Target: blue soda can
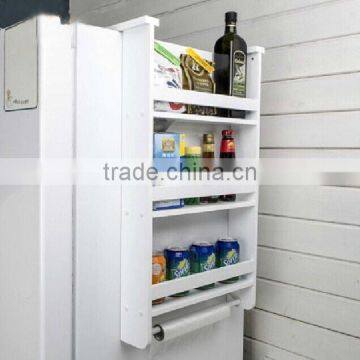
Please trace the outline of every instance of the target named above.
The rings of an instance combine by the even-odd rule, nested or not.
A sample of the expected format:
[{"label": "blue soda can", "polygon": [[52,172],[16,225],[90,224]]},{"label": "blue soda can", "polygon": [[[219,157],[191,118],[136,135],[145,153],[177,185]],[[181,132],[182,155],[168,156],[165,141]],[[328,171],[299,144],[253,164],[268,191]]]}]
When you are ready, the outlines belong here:
[{"label": "blue soda can", "polygon": [[[191,275],[190,274],[190,253],[188,249],[184,248],[172,247],[174,248],[169,248],[164,251],[165,256],[166,260],[167,271],[166,272],[167,276],[167,280],[172,280]],[[187,295],[189,291],[171,295],[175,297],[179,297]]]},{"label": "blue soda can", "polygon": [[[233,265],[239,263],[240,259],[240,247],[238,241],[234,239],[230,238],[223,239],[219,239],[216,244],[216,264],[218,268]],[[226,284],[233,283],[239,280],[239,276],[225,280],[220,282]]]},{"label": "blue soda can", "polygon": [[[216,261],[215,248],[213,244],[207,243],[195,243],[190,247],[191,269],[191,273],[199,273],[212,270],[216,268]],[[211,288],[215,286],[215,284],[211,284],[198,288],[200,290],[205,290]]]}]

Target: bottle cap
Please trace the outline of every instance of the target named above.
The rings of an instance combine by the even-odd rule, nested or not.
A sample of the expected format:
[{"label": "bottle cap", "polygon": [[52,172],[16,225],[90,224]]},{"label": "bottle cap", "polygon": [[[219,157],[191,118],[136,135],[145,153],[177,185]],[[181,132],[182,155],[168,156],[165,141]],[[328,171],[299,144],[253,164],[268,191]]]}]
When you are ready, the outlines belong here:
[{"label": "bottle cap", "polygon": [[223,136],[232,136],[234,132],[234,131],[230,129],[231,130],[223,130],[222,133]]},{"label": "bottle cap", "polygon": [[201,147],[197,146],[192,146],[194,147],[187,147],[186,150],[186,155],[191,156],[201,156]]},{"label": "bottle cap", "polygon": [[237,21],[237,13],[233,11],[229,11],[231,12],[226,12],[225,17],[226,24],[227,23],[236,23]]}]

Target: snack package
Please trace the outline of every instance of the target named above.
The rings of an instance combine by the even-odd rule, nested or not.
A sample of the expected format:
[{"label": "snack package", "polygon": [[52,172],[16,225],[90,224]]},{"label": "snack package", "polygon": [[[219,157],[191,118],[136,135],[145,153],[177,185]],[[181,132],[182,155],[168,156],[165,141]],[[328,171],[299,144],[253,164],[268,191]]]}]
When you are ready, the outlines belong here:
[{"label": "snack package", "polygon": [[[154,70],[154,85],[159,87],[166,88],[182,89],[182,72],[180,66],[180,62],[178,58],[177,58],[161,45],[159,43],[155,43]],[[184,104],[155,101],[154,108],[155,111],[159,111],[174,112],[183,113],[187,110]]]},{"label": "snack package", "polygon": [[[215,83],[210,73],[206,70],[191,56],[187,54],[182,54],[180,59],[183,76],[183,89],[197,91],[202,92],[215,93]],[[216,109],[213,107],[208,107],[196,105],[187,105],[187,111],[189,114],[193,114],[213,116],[216,115]],[[214,63],[208,62],[207,63],[211,68]]]}]

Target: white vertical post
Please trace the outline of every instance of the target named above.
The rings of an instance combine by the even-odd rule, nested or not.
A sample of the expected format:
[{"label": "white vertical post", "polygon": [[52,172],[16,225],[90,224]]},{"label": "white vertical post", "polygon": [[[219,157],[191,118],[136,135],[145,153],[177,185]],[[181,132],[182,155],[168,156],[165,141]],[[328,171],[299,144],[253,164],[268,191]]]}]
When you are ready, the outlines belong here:
[{"label": "white vertical post", "polygon": [[[264,52],[264,49],[260,47],[253,47],[248,54],[248,64],[247,97],[250,98],[259,100],[259,105],[257,110],[250,113],[249,120],[255,120],[258,124],[252,131],[256,133],[251,138],[255,151],[254,150],[255,157],[254,162],[257,169],[259,169],[260,143],[260,113],[261,85],[262,63],[262,56]],[[259,191],[259,186],[257,186],[257,190],[255,196],[255,207],[251,209],[252,213],[251,216],[246,217],[250,228],[249,233],[252,237],[248,239],[249,243],[249,251],[252,255],[251,258],[254,259],[257,265],[257,254],[258,232],[258,213]],[[256,302],[256,281],[257,273],[255,272],[250,275],[250,278],[254,281],[254,286],[248,291],[244,297],[243,305],[244,309],[248,310],[254,307]]]},{"label": "white vertical post", "polygon": [[[121,256],[121,340],[138,348],[145,348],[151,341],[151,318],[152,244],[153,233],[152,222],[152,183],[146,179],[138,184],[122,185]],[[143,17],[113,27],[123,33],[123,101],[122,124],[122,160],[136,160],[136,162],[143,162],[145,169],[152,164],[153,138],[153,64],[154,30],[159,20],[149,17]]]}]

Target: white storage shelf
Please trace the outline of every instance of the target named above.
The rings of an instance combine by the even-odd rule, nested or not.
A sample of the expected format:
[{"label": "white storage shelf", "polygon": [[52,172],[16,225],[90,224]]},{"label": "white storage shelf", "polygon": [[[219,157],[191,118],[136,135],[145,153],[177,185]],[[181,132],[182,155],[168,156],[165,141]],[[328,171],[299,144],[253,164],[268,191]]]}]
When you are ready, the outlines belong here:
[{"label": "white storage shelf", "polygon": [[160,101],[189,104],[222,108],[229,109],[251,111],[258,111],[259,107],[259,100],[255,99],[247,98],[242,98],[231,96],[207,93],[194,91],[184,90],[170,89],[166,89],[155,87],[154,92],[154,101]]},{"label": "white storage shelf", "polygon": [[152,300],[154,300],[197,288],[238,276],[240,276],[251,273],[255,271],[255,261],[251,260],[247,260],[234,265],[228,266],[212,270],[169,281],[158,284],[152,286]]},{"label": "white storage shelf", "polygon": [[153,218],[163,218],[167,217],[184,215],[204,213],[211,212],[229,210],[241,208],[253,207],[257,205],[255,201],[238,201],[234,202],[220,202],[213,204],[188,205],[186,205],[183,208],[153,211]]},{"label": "white storage shelf", "polygon": [[[148,184],[139,187],[127,186],[122,187],[121,266],[121,336],[123,341],[138,348],[145,348],[152,340],[152,318],[187,307],[231,294],[240,298],[243,308],[250,309],[255,305],[258,193],[257,181],[246,183],[224,177],[224,181],[157,181],[155,186]],[[251,159],[256,165],[259,158],[259,133],[262,48],[255,47],[249,48],[247,90],[247,98],[242,98],[184,90],[162,89],[153,86],[153,52],[155,20],[145,16],[142,20],[133,21],[114,27],[123,33],[123,90],[122,147],[126,150],[123,158],[144,159],[150,164],[152,160],[154,123],[158,120],[167,120],[170,125],[169,131],[175,130],[198,138],[205,131],[213,131],[217,140],[221,135],[221,129],[238,126],[236,140],[240,159]],[[241,242],[241,259],[247,259],[237,264],[154,285],[149,284],[152,275],[151,258],[153,249],[162,249],[169,246],[188,247],[194,239],[206,239],[213,243],[218,236],[232,236]],[[239,119],[154,111],[155,100],[246,111],[246,119]],[[152,202],[159,201],[221,195],[238,194],[238,201],[231,203],[217,203],[158,211],[152,211]],[[186,48],[175,44],[160,42],[176,56],[186,52]],[[223,284],[218,282],[240,275],[238,282],[230,284]],[[213,55],[208,52],[197,50],[205,59],[212,60]],[[195,289],[216,282],[216,287],[202,291]],[[175,298],[169,296],[189,290],[189,296]],[[153,307],[151,301],[165,297],[167,301]],[[144,79],[143,87],[139,88],[133,85],[136,78]],[[139,134],[139,141],[134,141],[134,134]],[[181,216],[190,214],[201,214],[196,216]]]},{"label": "white storage shelf", "polygon": [[241,290],[247,289],[253,287],[255,283],[253,279],[249,279],[245,278],[237,281],[237,282],[229,284],[216,283],[214,288],[209,289],[205,290],[194,290],[190,292],[190,294],[181,298],[167,298],[163,304],[153,305],[152,310],[152,316],[155,317],[180,309],[206,301],[220,297],[228,294],[235,293]]},{"label": "white storage shelf", "polygon": [[216,124],[238,126],[257,126],[259,121],[245,119],[227,118],[223,117],[211,116],[206,116],[202,115],[181,113],[169,112],[162,112],[157,111],[154,114],[155,119],[164,119],[176,121],[180,123],[209,124]]}]

